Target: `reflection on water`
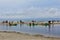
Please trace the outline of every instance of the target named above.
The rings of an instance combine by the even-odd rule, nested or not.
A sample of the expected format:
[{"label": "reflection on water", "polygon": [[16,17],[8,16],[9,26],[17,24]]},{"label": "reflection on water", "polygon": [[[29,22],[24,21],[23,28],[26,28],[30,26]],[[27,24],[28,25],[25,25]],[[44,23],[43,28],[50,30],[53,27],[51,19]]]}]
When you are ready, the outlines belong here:
[{"label": "reflection on water", "polygon": [[49,32],[50,32],[51,26],[51,24],[48,25]]},{"label": "reflection on water", "polygon": [[6,24],[2,24],[4,25],[0,25],[0,30],[5,31],[14,31],[27,33],[34,34],[38,34],[51,35],[56,36],[60,36],[60,24],[54,24],[56,25],[52,24],[46,25],[41,25],[29,24],[19,24],[15,26],[10,26]]}]

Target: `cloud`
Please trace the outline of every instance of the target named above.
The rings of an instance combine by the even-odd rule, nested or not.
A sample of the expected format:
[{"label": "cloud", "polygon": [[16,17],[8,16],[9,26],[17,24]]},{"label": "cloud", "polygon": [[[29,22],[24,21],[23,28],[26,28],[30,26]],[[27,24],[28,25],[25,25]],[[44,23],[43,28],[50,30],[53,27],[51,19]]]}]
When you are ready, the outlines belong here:
[{"label": "cloud", "polygon": [[24,9],[24,10],[11,13],[10,12],[6,12],[4,15],[4,12],[2,16],[2,13],[0,16],[7,18],[59,18],[60,16],[60,9],[58,8],[42,8],[32,7],[30,8]]},{"label": "cloud", "polygon": [[32,18],[36,17],[34,18],[40,17],[41,18],[54,17],[60,17],[60,8],[59,10],[60,6],[60,1],[58,0],[0,0],[0,17],[6,17],[4,18],[8,17],[6,18],[10,17],[8,18],[12,17],[13,19],[13,17],[20,18],[18,17],[23,18]]},{"label": "cloud", "polygon": [[55,18],[56,16],[58,18],[60,15],[60,9],[56,8],[37,8],[31,7],[33,8],[30,8],[24,11],[24,12],[26,15],[24,16],[36,17],[43,17],[41,18],[53,17]]}]

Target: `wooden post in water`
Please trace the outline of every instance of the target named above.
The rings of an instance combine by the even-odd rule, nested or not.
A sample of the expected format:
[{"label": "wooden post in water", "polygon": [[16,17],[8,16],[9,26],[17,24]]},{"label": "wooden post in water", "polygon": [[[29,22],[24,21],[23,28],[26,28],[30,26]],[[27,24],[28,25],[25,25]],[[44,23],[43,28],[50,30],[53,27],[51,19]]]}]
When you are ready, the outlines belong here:
[{"label": "wooden post in water", "polygon": [[54,20],[52,20],[52,24],[54,24]]},{"label": "wooden post in water", "polygon": [[8,23],[7,19],[5,22],[6,23]]},{"label": "wooden post in water", "polygon": [[22,20],[20,20],[20,25],[22,22]]},{"label": "wooden post in water", "polygon": [[51,24],[51,21],[48,21],[48,24]]},{"label": "wooden post in water", "polygon": [[48,21],[49,26],[48,24],[49,30],[50,32],[51,22],[52,21]]}]

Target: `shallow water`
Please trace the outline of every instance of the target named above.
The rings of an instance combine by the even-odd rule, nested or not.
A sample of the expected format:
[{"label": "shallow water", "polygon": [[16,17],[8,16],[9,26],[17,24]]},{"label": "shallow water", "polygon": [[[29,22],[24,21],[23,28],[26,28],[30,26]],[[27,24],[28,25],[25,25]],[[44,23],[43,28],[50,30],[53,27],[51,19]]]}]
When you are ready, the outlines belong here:
[{"label": "shallow water", "polygon": [[14,31],[24,33],[32,34],[33,35],[37,34],[42,35],[46,35],[53,36],[60,37],[60,24],[58,24],[52,25],[54,24],[49,25],[45,26],[47,25],[34,25],[30,26],[32,25],[23,24],[19,24],[16,26],[9,26],[6,24],[2,24],[4,25],[0,25],[0,31]]}]

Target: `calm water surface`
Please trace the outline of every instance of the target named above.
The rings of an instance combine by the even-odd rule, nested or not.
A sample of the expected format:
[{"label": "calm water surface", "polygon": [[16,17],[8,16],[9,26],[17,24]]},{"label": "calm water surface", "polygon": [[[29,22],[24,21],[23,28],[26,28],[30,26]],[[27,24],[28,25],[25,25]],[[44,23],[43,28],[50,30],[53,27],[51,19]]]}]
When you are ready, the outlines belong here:
[{"label": "calm water surface", "polygon": [[5,24],[1,25],[0,26],[0,31],[14,31],[19,32],[26,33],[34,35],[36,34],[43,35],[56,36],[60,37],[60,24],[50,25],[45,26],[43,25],[34,25],[30,26],[25,24],[19,24],[16,26],[9,26]]}]

